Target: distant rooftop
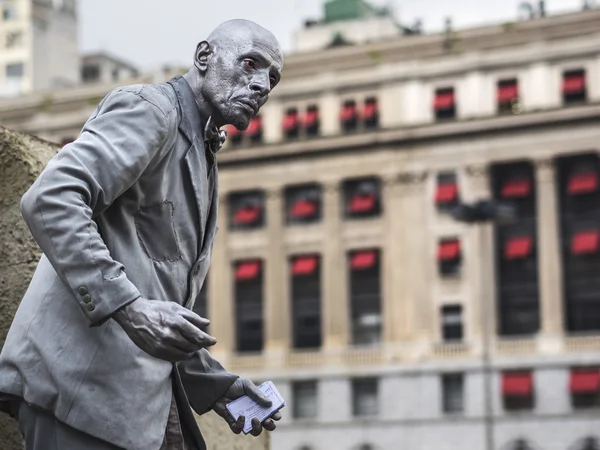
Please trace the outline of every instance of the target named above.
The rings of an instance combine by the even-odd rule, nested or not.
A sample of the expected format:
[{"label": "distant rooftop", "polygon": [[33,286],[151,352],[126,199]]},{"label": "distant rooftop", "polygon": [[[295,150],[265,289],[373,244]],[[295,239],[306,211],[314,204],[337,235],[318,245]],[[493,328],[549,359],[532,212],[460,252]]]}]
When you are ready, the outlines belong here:
[{"label": "distant rooftop", "polygon": [[391,12],[386,8],[378,8],[363,0],[329,0],[324,6],[325,16],[323,21],[326,23],[370,18],[374,17],[389,16]]}]

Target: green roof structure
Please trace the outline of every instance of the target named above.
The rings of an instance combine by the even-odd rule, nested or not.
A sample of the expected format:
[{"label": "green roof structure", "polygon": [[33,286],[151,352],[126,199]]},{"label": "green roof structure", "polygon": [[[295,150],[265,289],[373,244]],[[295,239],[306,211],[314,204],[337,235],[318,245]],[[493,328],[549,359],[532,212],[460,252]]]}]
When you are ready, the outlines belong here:
[{"label": "green roof structure", "polygon": [[324,7],[325,13],[324,22],[327,23],[360,19],[379,16],[382,16],[382,11],[364,0],[328,0]]}]

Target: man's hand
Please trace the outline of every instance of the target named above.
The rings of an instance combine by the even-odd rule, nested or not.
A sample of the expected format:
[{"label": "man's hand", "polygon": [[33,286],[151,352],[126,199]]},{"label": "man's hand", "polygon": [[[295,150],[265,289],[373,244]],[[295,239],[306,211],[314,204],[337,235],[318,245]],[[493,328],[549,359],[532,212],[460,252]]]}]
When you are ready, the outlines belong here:
[{"label": "man's hand", "polygon": [[[237,421],[233,418],[226,407],[227,404],[236,399],[246,395],[263,407],[269,407],[273,404],[264,395],[252,381],[244,378],[238,378],[232,385],[222,398],[217,401],[212,409],[223,418],[229,425],[232,431],[236,434],[240,434],[243,430],[245,423],[245,416],[240,416]],[[252,429],[250,433],[254,436],[258,436],[261,434],[263,427],[269,431],[275,430],[276,426],[275,421],[281,420],[281,414],[277,411],[272,417],[266,420],[261,424],[257,418],[252,419]]]},{"label": "man's hand", "polygon": [[116,312],[113,317],[138,347],[154,357],[171,362],[175,362],[188,359],[199,349],[216,345],[216,339],[199,329],[209,325],[209,320],[202,318],[193,312],[173,302],[156,301],[139,298]]}]

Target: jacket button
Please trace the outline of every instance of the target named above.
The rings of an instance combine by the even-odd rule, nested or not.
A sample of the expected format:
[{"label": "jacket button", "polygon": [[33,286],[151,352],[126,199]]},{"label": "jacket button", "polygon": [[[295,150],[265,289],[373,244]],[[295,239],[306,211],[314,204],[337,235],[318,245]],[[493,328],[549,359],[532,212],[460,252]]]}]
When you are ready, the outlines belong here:
[{"label": "jacket button", "polygon": [[93,303],[89,303],[86,305],[86,309],[91,312],[95,310],[95,305]]},{"label": "jacket button", "polygon": [[92,303],[91,302],[91,296],[88,294],[87,294],[82,297],[82,301],[86,304]]},{"label": "jacket button", "polygon": [[78,291],[80,295],[84,295],[88,293],[87,287],[85,286],[80,286],[78,289]]}]

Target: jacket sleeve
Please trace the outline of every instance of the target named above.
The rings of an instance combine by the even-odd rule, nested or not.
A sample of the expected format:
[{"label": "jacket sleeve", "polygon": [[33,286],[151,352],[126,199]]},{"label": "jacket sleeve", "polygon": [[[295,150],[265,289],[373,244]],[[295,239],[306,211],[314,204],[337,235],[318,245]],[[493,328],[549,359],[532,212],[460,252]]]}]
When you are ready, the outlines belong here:
[{"label": "jacket sleeve", "polygon": [[201,415],[209,411],[217,400],[223,397],[226,392],[230,387],[238,378],[238,376],[227,372],[216,359],[214,359],[206,349],[202,349],[195,354],[191,359],[179,362],[177,366],[183,387],[188,399],[190,405],[197,414]]},{"label": "jacket sleeve", "polygon": [[123,265],[112,259],[93,218],[106,209],[137,180],[163,147],[171,128],[170,113],[166,108],[136,92],[121,89],[112,92],[101,102],[95,113],[84,126],[77,140],[63,148],[49,163],[21,200],[22,215],[34,238],[65,285],[69,287],[91,327],[102,324],[118,309],[140,297],[140,292],[126,276]]}]

